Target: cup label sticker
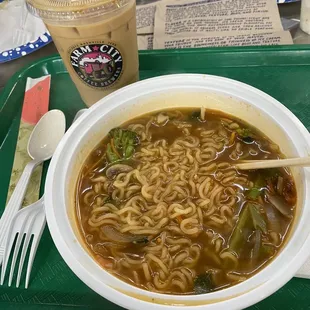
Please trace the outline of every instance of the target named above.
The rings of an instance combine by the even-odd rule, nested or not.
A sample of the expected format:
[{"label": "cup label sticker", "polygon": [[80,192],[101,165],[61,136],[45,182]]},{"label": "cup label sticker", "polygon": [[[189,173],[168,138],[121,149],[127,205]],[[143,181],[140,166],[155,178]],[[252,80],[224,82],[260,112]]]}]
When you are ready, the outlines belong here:
[{"label": "cup label sticker", "polygon": [[88,85],[95,88],[105,88],[110,86],[116,82],[122,74],[123,64],[123,59],[120,52],[115,45],[102,43],[92,42],[92,44],[86,44],[73,47],[69,54],[72,67],[82,81]]}]

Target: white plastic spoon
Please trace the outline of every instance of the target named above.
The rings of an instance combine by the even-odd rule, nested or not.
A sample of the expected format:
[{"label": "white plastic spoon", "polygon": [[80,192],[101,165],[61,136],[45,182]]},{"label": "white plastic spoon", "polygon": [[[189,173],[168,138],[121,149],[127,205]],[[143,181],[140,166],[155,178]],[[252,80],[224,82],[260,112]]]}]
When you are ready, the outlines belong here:
[{"label": "white plastic spoon", "polygon": [[8,228],[13,217],[21,207],[27,188],[32,173],[37,166],[43,162],[51,158],[58,144],[65,132],[65,115],[59,110],[51,110],[42,117],[33,130],[28,142],[28,154],[33,160],[27,164],[13,192],[0,220],[0,265],[1,265],[3,257],[4,246],[6,239]]},{"label": "white plastic spoon", "polygon": [[[9,266],[10,254],[14,248],[12,259],[11,257],[10,275],[9,275],[8,286],[11,286],[14,274],[15,266],[17,262],[17,258],[20,252],[19,266],[16,281],[16,287],[19,287],[22,272],[27,252],[30,248],[25,284],[25,288],[29,288],[28,287],[32,266],[41,237],[45,226],[45,222],[44,195],[38,201],[18,211],[13,218],[8,229],[8,235],[4,249],[3,261],[2,265],[0,281],[0,285],[3,285],[5,278],[6,271]],[[78,111],[73,121],[74,122],[84,113],[86,109]],[[30,244],[31,237],[33,237],[32,243]],[[22,242],[23,238],[25,242]]]}]

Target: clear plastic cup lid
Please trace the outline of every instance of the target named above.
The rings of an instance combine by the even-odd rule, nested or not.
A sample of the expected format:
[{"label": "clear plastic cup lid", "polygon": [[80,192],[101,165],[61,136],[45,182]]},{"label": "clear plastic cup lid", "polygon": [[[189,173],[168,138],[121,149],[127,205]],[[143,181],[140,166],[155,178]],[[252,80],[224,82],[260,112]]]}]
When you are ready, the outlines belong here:
[{"label": "clear plastic cup lid", "polygon": [[30,13],[43,19],[44,20],[48,20],[56,22],[59,21],[70,21],[82,19],[99,16],[106,13],[110,13],[123,7],[132,0],[26,0],[27,7]]}]

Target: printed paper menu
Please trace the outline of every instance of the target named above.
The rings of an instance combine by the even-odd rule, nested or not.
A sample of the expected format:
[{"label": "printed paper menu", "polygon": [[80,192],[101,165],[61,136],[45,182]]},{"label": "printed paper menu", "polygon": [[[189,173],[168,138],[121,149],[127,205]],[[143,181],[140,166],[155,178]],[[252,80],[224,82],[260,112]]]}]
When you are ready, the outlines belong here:
[{"label": "printed paper menu", "polygon": [[[139,49],[185,48],[194,47],[229,46],[271,45],[286,44],[293,44],[290,33],[283,30],[278,10],[276,1],[266,0],[161,0],[136,7],[137,9],[137,30],[139,34],[144,34],[143,38],[138,35]],[[151,42],[153,37],[153,45]]]},{"label": "printed paper menu", "polygon": [[153,45],[153,49],[166,49],[189,48],[216,47],[227,46],[246,46],[269,45],[279,45],[292,44],[292,39],[290,33],[287,31],[282,31],[278,32],[266,33],[248,34],[226,35],[219,33],[211,35],[198,36],[186,37],[164,36],[160,37],[154,39]]}]

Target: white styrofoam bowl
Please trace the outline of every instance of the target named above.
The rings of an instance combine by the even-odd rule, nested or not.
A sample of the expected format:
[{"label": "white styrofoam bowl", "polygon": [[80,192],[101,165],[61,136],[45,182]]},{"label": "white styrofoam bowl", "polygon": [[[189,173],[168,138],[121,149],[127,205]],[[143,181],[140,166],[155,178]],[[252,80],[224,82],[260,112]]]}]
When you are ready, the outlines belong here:
[{"label": "white styrofoam bowl", "polygon": [[241,309],[251,305],[267,297],[291,279],[310,254],[310,223],[309,192],[310,175],[308,169],[296,168],[292,170],[298,191],[297,213],[288,240],[282,250],[272,262],[253,277],[235,286],[208,294],[183,296],[159,294],[139,289],[118,279],[107,272],[96,263],[83,242],[75,218],[74,207],[76,181],[84,160],[92,150],[107,134],[110,129],[142,114],[167,108],[190,107],[205,107],[223,111],[241,118],[259,129],[277,143],[286,156],[310,156],[310,135],[298,119],[280,103],[268,95],[248,85],[232,80],[216,76],[192,74],[179,74],[159,77],[138,82],[113,93],[96,103],[72,125],[60,143],[51,161],[45,187],[45,201],[47,220],[52,237],[60,253],[68,265],[82,281],[99,294],[113,302],[127,309],[148,310],[168,310],[185,309]]}]

